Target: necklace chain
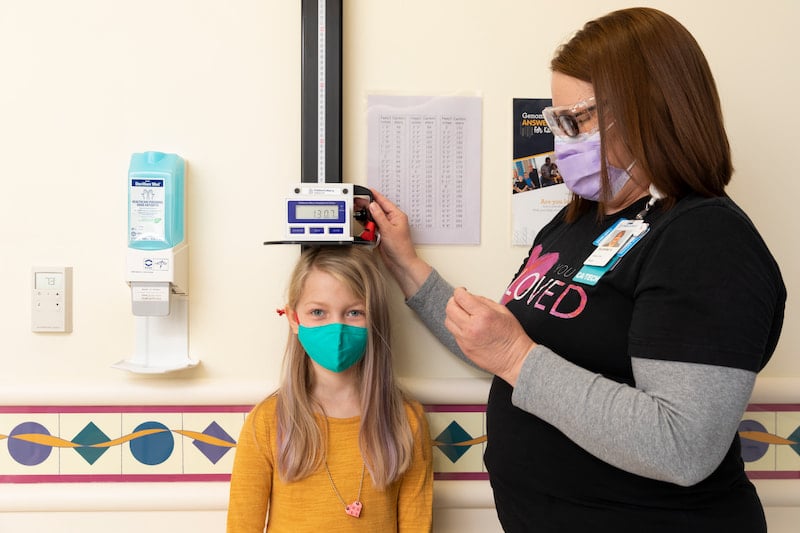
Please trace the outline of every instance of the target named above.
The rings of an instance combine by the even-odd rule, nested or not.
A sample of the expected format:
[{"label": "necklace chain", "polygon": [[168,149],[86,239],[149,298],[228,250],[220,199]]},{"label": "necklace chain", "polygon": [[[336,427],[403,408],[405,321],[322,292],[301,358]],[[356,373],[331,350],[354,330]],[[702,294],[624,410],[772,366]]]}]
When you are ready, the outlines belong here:
[{"label": "necklace chain", "polygon": [[[334,481],[327,462],[327,458],[324,461],[324,466],[331,485],[336,496],[344,508],[346,514],[355,518],[359,518],[363,506],[361,502],[361,497],[365,472],[365,464],[362,458],[362,468],[358,492],[356,499],[354,502],[348,505],[339,491]],[[325,423],[326,435],[329,435],[329,426],[327,414],[325,412],[324,407],[320,404]]]},{"label": "necklace chain", "polygon": [[[348,504],[346,503],[341,494],[336,486],[326,460],[324,466],[329,479],[333,489],[337,497],[343,506],[346,508]],[[365,471],[365,466],[362,462],[362,469],[360,482],[357,496],[355,501],[360,503]]]}]

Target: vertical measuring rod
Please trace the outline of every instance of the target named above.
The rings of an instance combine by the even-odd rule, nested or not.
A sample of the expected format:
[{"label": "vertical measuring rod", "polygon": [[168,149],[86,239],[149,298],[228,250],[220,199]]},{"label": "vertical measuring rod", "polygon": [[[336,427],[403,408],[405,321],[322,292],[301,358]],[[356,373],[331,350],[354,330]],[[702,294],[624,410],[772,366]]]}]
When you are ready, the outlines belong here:
[{"label": "vertical measuring rod", "polygon": [[301,182],[342,183],[342,0],[301,0],[302,30],[301,137]]}]

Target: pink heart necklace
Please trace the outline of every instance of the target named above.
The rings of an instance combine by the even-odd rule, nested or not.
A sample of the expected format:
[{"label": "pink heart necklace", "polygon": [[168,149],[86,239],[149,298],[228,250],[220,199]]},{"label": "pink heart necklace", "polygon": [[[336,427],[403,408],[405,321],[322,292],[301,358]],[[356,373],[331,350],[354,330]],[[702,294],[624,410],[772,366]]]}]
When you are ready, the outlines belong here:
[{"label": "pink heart necklace", "polygon": [[333,489],[337,497],[345,509],[345,513],[350,516],[357,518],[359,517],[363,507],[361,500],[361,496],[363,485],[365,470],[365,466],[362,462],[362,467],[361,478],[357,497],[351,504],[347,504],[341,495],[335,484],[326,461],[325,461],[324,465]]}]

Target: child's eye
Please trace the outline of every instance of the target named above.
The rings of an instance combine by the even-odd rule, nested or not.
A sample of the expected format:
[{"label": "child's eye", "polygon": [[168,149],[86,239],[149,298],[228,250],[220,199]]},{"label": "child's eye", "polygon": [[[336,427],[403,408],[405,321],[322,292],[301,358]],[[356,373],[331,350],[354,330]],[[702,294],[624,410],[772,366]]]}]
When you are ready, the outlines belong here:
[{"label": "child's eye", "polygon": [[324,311],[320,309],[313,309],[309,311],[309,314],[314,317],[320,317],[324,316]]},{"label": "child's eye", "polygon": [[365,316],[365,312],[361,310],[349,310],[347,314],[348,317],[361,317]]}]

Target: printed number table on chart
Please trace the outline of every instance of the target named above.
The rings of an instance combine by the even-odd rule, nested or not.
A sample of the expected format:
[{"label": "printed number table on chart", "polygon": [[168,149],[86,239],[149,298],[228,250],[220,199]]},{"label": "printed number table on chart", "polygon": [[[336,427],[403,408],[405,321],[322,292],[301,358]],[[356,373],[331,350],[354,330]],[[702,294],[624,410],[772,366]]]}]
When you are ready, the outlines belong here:
[{"label": "printed number table on chart", "polygon": [[[480,100],[476,98],[436,99],[417,97],[375,97],[384,100],[383,105],[370,105],[370,146],[369,185],[381,191],[407,213],[416,243],[479,243],[479,214],[480,162],[479,141],[480,121]],[[392,98],[391,106],[384,103],[386,98]]]}]

